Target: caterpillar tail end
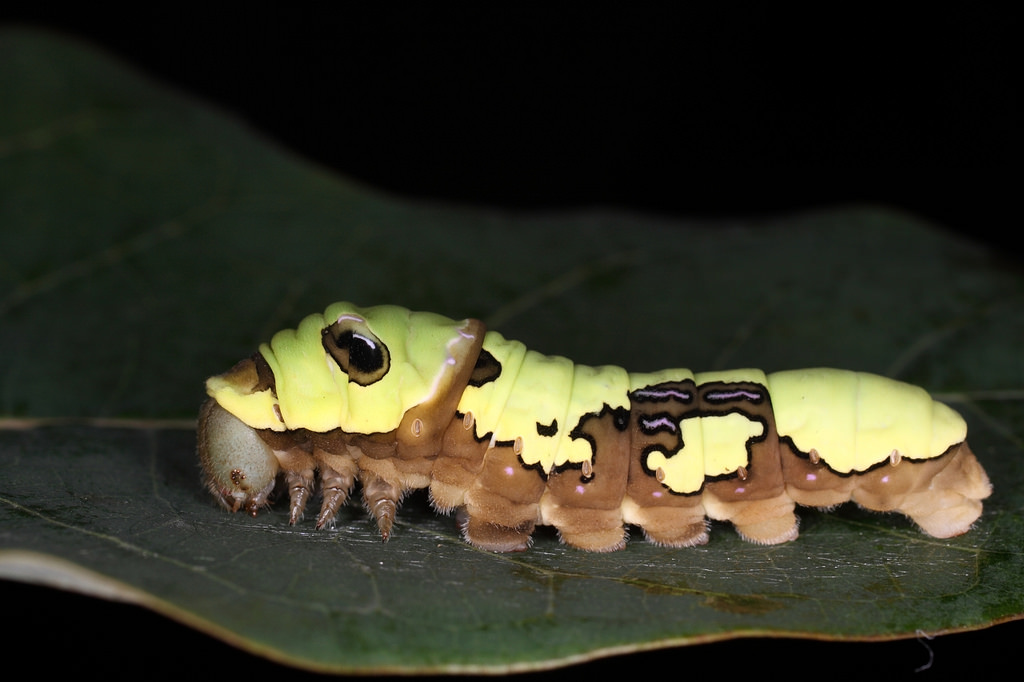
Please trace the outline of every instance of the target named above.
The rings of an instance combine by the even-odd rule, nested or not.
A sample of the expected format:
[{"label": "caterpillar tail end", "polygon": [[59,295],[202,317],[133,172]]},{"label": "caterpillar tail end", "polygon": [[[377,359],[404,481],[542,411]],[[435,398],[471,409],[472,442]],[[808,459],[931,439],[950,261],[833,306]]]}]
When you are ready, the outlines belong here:
[{"label": "caterpillar tail end", "polygon": [[991,495],[992,487],[989,478],[967,443],[962,442],[946,467],[932,478],[928,487],[908,494],[899,510],[909,517],[926,533],[938,538],[948,538],[958,536],[970,530],[981,515],[983,508],[982,501]]}]

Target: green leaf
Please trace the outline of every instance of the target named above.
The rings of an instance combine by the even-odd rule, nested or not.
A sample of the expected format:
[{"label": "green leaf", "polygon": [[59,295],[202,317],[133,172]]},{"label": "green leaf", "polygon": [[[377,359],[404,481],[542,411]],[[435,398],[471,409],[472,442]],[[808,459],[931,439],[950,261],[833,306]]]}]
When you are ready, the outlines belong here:
[{"label": "green leaf", "polygon": [[[163,89],[92,50],[41,34],[0,31],[0,492],[0,576],[138,603],[260,655],[310,669],[354,673],[530,670],[620,652],[752,635],[874,640],[978,628],[1024,615],[1023,401],[1024,276],[1000,266],[991,253],[908,216],[880,209],[849,208],[754,223],[682,223],[612,212],[520,216],[407,202],[362,188],[291,157],[216,111]],[[672,551],[633,540],[623,552],[600,556],[567,549],[546,529],[529,552],[507,556],[479,552],[461,541],[451,518],[435,516],[420,495],[406,501],[393,540],[383,545],[360,508],[347,508],[334,530],[316,532],[308,520],[292,528],[280,506],[254,519],[220,511],[199,483],[193,423],[206,376],[225,370],[273,332],[336,300],[399,304],[458,317],[473,316],[538,350],[589,364],[620,364],[630,369],[834,366],[877,372],[920,383],[967,415],[972,446],[996,485],[977,529],[950,541],[925,537],[901,517],[875,515],[847,506],[829,514],[803,509],[800,539],[776,548],[745,544],[726,526],[716,524],[706,547]]]}]

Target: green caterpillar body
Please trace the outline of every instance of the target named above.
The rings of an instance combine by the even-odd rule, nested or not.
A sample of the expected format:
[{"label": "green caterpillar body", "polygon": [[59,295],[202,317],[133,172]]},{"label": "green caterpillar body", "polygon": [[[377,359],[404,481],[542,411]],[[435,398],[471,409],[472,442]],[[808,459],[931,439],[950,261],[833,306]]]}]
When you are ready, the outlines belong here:
[{"label": "green caterpillar body", "polygon": [[708,542],[708,518],[730,521],[745,539],[770,545],[797,537],[796,504],[826,508],[851,500],[871,510],[903,512],[932,536],[947,537],[967,532],[980,515],[991,484],[966,442],[966,424],[958,414],[917,387],[869,374],[829,368],[764,373],[753,369],[698,373],[679,368],[637,375],[615,366],[589,367],[531,351],[472,320],[455,321],[394,306],[363,308],[340,302],[282,332],[227,373],[210,378],[199,424],[199,453],[207,486],[227,509],[257,513],[281,478],[289,488],[291,523],[298,522],[319,481],[323,499],[316,526],[329,525],[357,482],[385,540],[390,536],[399,501],[409,490],[427,488],[438,511],[458,510],[463,536],[476,546],[500,552],[526,549],[536,525],[554,525],[565,543],[591,551],[613,551],[625,546],[627,524],[638,525],[650,541],[669,546],[690,546]]}]

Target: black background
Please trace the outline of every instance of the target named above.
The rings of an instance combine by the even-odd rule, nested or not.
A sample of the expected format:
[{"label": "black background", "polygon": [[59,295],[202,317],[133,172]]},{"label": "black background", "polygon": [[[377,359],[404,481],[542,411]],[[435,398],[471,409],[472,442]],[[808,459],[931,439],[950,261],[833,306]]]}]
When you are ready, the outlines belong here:
[{"label": "black background", "polygon": [[780,214],[809,207],[865,202],[897,206],[981,238],[1016,242],[1018,178],[1011,172],[1021,157],[1019,110],[1020,72],[1012,67],[1015,23],[985,9],[899,14],[887,9],[788,13],[773,9],[718,11],[596,10],[436,9],[421,7],[388,13],[360,9],[324,15],[298,6],[285,11],[223,15],[171,8],[104,15],[91,10],[34,11],[20,18],[86,38],[164,81],[231,111],[286,147],[354,178],[401,195],[514,208],[567,208],[604,205],[685,217]]},{"label": "black background", "polygon": [[[231,14],[172,6],[111,13],[38,7],[5,16],[85,38],[171,85],[231,111],[280,144],[347,176],[403,196],[525,210],[609,206],[684,218],[782,215],[807,208],[868,202],[906,210],[993,245],[1019,267],[1019,158],[1019,72],[1011,67],[1018,25],[985,8],[901,14],[860,5],[791,14],[776,8],[672,11],[583,9],[435,8],[423,4],[389,14],[360,9],[326,14],[299,5],[264,14],[244,5]],[[96,672],[117,677],[300,675],[230,648],[145,610],[13,583],[0,583],[8,641],[4,649],[56,671]],[[766,639],[734,641],[602,661],[579,670],[590,675],[626,669],[648,675],[669,664],[681,675],[734,673],[738,676],[776,672],[795,679],[848,674],[910,675],[929,659],[926,648],[916,640],[866,645]],[[928,643],[937,656],[928,676],[978,674],[980,662],[1012,657],[1005,643],[1021,640],[1021,622],[979,632],[943,637]]]}]

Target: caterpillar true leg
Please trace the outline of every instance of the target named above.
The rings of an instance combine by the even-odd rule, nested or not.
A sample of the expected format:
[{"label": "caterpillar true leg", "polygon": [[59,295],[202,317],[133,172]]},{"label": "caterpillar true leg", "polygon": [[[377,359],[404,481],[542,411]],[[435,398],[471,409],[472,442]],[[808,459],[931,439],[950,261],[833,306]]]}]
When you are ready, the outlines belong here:
[{"label": "caterpillar true leg", "polygon": [[322,501],[321,508],[316,521],[316,527],[320,529],[333,523],[338,511],[346,501],[356,481],[356,468],[351,459],[345,458],[339,463],[336,457],[322,451],[317,451],[320,468],[320,475],[322,495]]},{"label": "caterpillar true leg", "polygon": [[363,488],[364,503],[376,520],[381,536],[385,542],[389,539],[396,516],[398,504],[402,496],[401,490],[383,479],[365,471],[360,476],[360,482]]},{"label": "caterpillar true leg", "polygon": [[206,382],[209,399],[200,412],[198,446],[206,485],[226,509],[254,514],[265,505],[279,475],[289,487],[291,523],[297,523],[318,481],[324,496],[316,527],[329,526],[357,480],[384,539],[390,537],[401,498],[410,490],[429,488],[432,502],[441,513],[457,509],[464,538],[478,547],[501,552],[527,549],[535,525],[555,525],[563,542],[589,551],[612,551],[625,546],[627,525],[638,525],[650,541],[668,546],[691,546],[708,542],[707,517],[730,521],[747,540],[771,545],[797,537],[796,504],[829,508],[851,500],[870,510],[903,512],[933,537],[947,537],[968,531],[979,517],[992,485],[966,442],[965,420],[919,388],[874,375],[831,369],[792,370],[769,374],[751,369],[698,373],[676,368],[637,375],[616,367],[588,367],[531,351],[472,320],[457,321],[392,306],[365,308],[339,303],[274,336],[258,353]]}]

